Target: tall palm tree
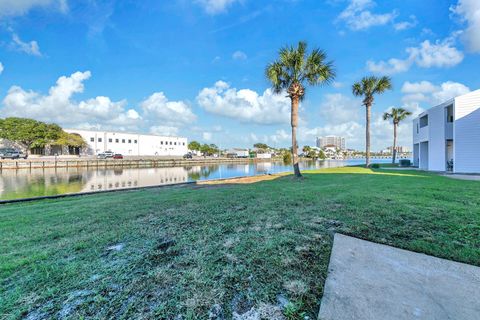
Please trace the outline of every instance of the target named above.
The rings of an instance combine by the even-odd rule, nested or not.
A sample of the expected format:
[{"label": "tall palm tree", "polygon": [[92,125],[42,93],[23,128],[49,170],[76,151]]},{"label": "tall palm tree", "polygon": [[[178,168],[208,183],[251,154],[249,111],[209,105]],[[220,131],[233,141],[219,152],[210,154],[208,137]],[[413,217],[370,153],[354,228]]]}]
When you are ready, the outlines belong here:
[{"label": "tall palm tree", "polygon": [[326,84],[330,83],[334,79],[335,75],[332,62],[326,62],[326,53],[318,49],[314,49],[309,53],[307,53],[307,43],[300,41],[297,47],[289,46],[280,49],[278,60],[268,64],[265,72],[267,78],[270,82],[275,93],[279,94],[285,91],[291,102],[292,151],[293,165],[295,177],[302,177],[299,167],[298,158],[298,150],[296,134],[298,123],[298,110],[300,101],[302,101],[305,95],[305,87],[307,84],[312,86]]},{"label": "tall palm tree", "polygon": [[373,76],[369,76],[361,79],[361,81],[354,83],[352,87],[352,91],[354,96],[363,96],[363,104],[366,108],[366,167],[369,167],[370,163],[370,128],[371,112],[371,108],[374,102],[374,95],[383,93],[387,90],[393,89],[392,88],[391,78],[385,76],[380,78]]},{"label": "tall palm tree", "polygon": [[397,128],[401,121],[402,121],[412,114],[411,112],[406,110],[407,109],[399,108],[392,108],[390,112],[385,112],[383,115],[383,119],[387,121],[387,120],[391,119],[393,123],[394,128],[393,133],[394,133],[392,154],[392,161],[393,165],[395,163],[397,150],[396,151],[397,133]]}]

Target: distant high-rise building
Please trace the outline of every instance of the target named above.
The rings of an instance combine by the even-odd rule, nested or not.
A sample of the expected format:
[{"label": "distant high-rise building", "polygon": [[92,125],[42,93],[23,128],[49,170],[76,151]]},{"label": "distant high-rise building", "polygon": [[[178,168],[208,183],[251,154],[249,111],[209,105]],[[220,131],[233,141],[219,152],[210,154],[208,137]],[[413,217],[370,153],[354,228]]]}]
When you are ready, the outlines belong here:
[{"label": "distant high-rise building", "polygon": [[320,148],[329,147],[334,147],[341,150],[345,150],[345,139],[344,137],[334,136],[326,136],[324,137],[317,137],[316,145]]}]

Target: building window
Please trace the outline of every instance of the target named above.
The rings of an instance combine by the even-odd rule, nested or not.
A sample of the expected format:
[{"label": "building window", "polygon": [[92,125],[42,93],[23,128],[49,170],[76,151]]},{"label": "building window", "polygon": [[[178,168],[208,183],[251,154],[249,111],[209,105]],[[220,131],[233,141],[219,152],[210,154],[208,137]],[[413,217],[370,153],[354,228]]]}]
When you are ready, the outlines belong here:
[{"label": "building window", "polygon": [[161,141],[160,144],[163,145],[163,141]]},{"label": "building window", "polygon": [[172,145],[172,141],[170,141],[170,145]]},{"label": "building window", "polygon": [[92,142],[94,142],[94,137],[91,137],[90,140]]},{"label": "building window", "polygon": [[183,142],[183,146],[185,146],[185,142]]},{"label": "building window", "polygon": [[98,138],[98,142],[102,142],[102,138]]},{"label": "building window", "polygon": [[115,139],[115,143],[119,143],[119,139]]},{"label": "building window", "polygon": [[122,139],[122,143],[125,143],[125,139]]},{"label": "building window", "polygon": [[131,139],[130,140],[129,138],[128,143],[131,143]]},{"label": "building window", "polygon": [[134,143],[137,144],[137,140],[134,140]]},{"label": "building window", "polygon": [[109,138],[108,141],[110,143],[112,143],[113,139],[112,141],[112,138]]},{"label": "building window", "polygon": [[452,123],[454,119],[453,110],[453,105],[451,105],[446,108],[446,120],[448,123]]},{"label": "building window", "polygon": [[176,141],[175,143],[174,141],[174,145],[177,145]]},{"label": "building window", "polygon": [[422,128],[428,126],[428,115],[424,115],[426,116],[421,117],[419,121],[420,123],[420,128]]}]

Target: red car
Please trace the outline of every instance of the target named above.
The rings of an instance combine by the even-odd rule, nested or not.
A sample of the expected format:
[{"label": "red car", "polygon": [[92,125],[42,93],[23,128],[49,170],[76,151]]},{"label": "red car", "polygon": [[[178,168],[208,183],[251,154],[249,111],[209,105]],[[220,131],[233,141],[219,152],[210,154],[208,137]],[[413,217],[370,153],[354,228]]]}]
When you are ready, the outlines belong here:
[{"label": "red car", "polygon": [[123,155],[121,154],[114,154],[113,157],[113,159],[123,159]]}]

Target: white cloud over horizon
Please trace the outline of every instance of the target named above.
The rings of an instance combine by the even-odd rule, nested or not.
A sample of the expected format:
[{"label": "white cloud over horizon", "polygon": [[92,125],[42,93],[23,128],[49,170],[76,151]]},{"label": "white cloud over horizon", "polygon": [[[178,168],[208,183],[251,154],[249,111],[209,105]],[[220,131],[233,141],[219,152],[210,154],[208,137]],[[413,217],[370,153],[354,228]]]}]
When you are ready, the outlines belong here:
[{"label": "white cloud over horizon", "polygon": [[436,42],[432,43],[428,40],[423,41],[418,47],[408,47],[405,51],[409,56],[405,59],[399,59],[393,58],[386,61],[382,61],[376,62],[371,60],[367,61],[367,69],[371,72],[378,74],[390,75],[408,71],[414,64],[421,68],[430,68],[434,67],[439,68],[447,68],[455,66],[462,62],[464,58],[464,54],[455,47],[453,37],[449,37],[441,41],[437,40]]},{"label": "white cloud over horizon", "polygon": [[248,89],[237,90],[236,88],[231,88],[229,84],[223,81],[217,81],[213,87],[205,88],[200,91],[196,98],[197,103],[205,110],[209,113],[235,119],[241,122],[249,122],[259,124],[274,124],[289,123],[290,115],[290,99],[284,94],[275,94],[271,89],[267,89],[260,95],[255,91]]},{"label": "white cloud over horizon", "polygon": [[161,92],[154,93],[139,104],[142,114],[132,108],[127,108],[127,100],[113,101],[108,96],[99,96],[79,101],[73,99],[74,94],[84,93],[84,82],[92,76],[89,70],[84,72],[76,72],[68,76],[61,76],[49,90],[48,94],[44,94],[30,90],[25,90],[18,86],[12,86],[8,91],[2,102],[1,113],[5,116],[27,117],[46,122],[54,122],[64,127],[83,129],[97,129],[123,131],[142,131],[147,129],[152,133],[163,134],[177,134],[180,128],[196,120],[196,116],[184,101],[169,101],[165,95]]}]

